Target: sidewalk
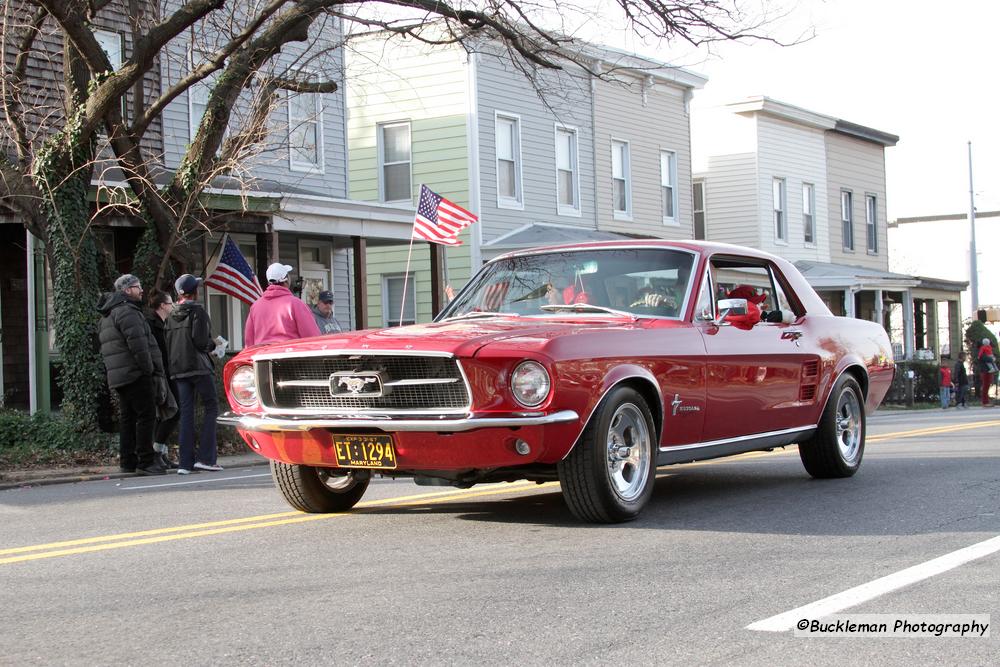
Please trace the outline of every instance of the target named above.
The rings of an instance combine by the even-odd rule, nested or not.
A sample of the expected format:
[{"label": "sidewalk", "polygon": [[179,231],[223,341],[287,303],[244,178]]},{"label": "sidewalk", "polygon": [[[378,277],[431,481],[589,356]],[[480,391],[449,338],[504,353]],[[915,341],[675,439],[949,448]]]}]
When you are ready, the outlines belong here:
[{"label": "sidewalk", "polygon": [[[137,477],[136,473],[121,473],[117,465],[112,466],[69,466],[54,468],[17,471],[0,471],[0,490],[56,484],[99,480]],[[261,456],[250,452],[218,457],[218,463],[226,470],[267,464],[268,460]],[[170,471],[163,477],[169,477],[173,472],[176,477],[176,471]]]}]

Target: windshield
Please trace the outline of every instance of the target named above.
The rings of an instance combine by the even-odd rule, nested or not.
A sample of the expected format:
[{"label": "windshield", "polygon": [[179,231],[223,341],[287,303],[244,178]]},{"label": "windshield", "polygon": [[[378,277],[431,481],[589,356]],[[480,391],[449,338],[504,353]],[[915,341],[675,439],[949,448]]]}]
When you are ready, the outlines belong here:
[{"label": "windshield", "polygon": [[[636,316],[680,318],[686,309],[695,255],[691,253],[674,249],[623,248],[542,253],[518,256],[494,261],[487,265],[444,311],[439,319],[468,317],[475,313],[488,313],[522,316],[561,316],[567,313],[603,316],[619,313]],[[579,304],[578,308],[552,307]]]}]

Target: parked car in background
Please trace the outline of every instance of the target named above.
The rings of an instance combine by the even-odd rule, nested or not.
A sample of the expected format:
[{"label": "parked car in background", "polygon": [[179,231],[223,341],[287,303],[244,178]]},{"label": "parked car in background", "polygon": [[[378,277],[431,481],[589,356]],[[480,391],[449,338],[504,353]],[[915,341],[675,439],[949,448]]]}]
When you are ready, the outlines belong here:
[{"label": "parked car in background", "polygon": [[857,471],[864,455],[866,415],[881,403],[895,372],[887,333],[875,323],[833,315],[790,262],[743,247],[703,242],[623,241],[543,248],[501,256],[485,265],[433,323],[353,332],[247,349],[227,363],[224,379],[232,412],[222,419],[235,426],[253,450],[271,459],[274,481],[291,505],[305,512],[342,512],[359,501],[373,475],[413,478],[417,483],[468,487],[478,483],[520,480],[559,481],[568,507],[582,521],[617,522],[635,518],[652,497],[656,467],[796,444],[806,471],[814,477],[849,477]]}]

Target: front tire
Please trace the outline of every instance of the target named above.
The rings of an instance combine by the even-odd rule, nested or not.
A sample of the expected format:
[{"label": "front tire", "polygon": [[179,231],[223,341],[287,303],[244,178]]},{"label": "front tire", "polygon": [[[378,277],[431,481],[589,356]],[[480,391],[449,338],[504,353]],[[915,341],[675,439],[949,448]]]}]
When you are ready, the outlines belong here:
[{"label": "front tire", "polygon": [[838,379],[827,403],[815,434],[810,440],[799,444],[800,458],[807,472],[815,478],[843,478],[852,476],[858,471],[864,454],[866,430],[866,419],[863,394],[856,380],[845,373]]},{"label": "front tire", "polygon": [[652,415],[643,397],[630,387],[619,387],[612,390],[601,403],[576,446],[558,466],[558,473],[564,499],[571,512],[582,521],[597,523],[611,523],[632,520],[640,513],[651,497],[655,479],[656,444]]},{"label": "front tire", "polygon": [[363,496],[369,484],[369,478],[359,479],[354,471],[349,471],[345,474],[332,474],[342,472],[335,469],[318,468],[310,466],[284,463],[271,460],[271,473],[275,484],[289,504],[294,508],[307,513],[329,513],[345,511],[353,507]]}]

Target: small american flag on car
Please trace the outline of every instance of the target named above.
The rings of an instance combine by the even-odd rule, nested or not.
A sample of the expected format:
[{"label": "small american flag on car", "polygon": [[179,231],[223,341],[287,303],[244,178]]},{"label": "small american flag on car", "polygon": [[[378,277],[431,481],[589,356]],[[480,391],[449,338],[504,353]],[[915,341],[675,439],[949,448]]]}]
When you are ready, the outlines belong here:
[{"label": "small american flag on car", "polygon": [[262,289],[253,271],[237,245],[227,234],[223,244],[223,250],[216,265],[205,281],[206,285],[236,298],[248,304],[252,304],[262,296]]},{"label": "small american flag on car", "polygon": [[440,244],[456,246],[461,244],[457,237],[461,230],[478,221],[478,217],[474,214],[433,192],[426,185],[421,185],[420,196],[414,222],[412,238],[421,239]]}]

